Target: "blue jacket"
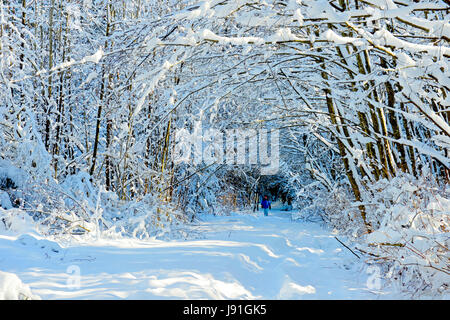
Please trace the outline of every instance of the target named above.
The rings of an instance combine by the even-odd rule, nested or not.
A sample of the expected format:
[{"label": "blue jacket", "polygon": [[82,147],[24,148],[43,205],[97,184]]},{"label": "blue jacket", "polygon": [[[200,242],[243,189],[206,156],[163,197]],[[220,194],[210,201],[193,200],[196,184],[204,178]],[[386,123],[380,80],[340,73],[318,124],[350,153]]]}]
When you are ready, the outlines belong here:
[{"label": "blue jacket", "polygon": [[271,206],[270,201],[265,199],[263,199],[261,203],[262,208],[270,208]]}]

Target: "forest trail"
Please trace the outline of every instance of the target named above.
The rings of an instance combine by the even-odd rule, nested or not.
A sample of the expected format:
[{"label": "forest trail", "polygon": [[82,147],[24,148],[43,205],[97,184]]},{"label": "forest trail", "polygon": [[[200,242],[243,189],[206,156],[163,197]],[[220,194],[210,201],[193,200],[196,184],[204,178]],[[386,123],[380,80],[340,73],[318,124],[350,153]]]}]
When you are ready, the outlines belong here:
[{"label": "forest trail", "polygon": [[312,222],[292,222],[288,211],[272,210],[266,218],[262,212],[251,213],[234,213],[229,216],[202,216],[192,230],[201,237],[193,240],[145,241],[120,239],[116,240],[105,240],[62,247],[55,243],[29,235],[14,237],[0,236],[0,270],[14,273],[38,295],[43,299],[378,299],[380,295],[368,289],[366,284],[369,274],[365,273],[361,261],[336,241],[333,234]]}]

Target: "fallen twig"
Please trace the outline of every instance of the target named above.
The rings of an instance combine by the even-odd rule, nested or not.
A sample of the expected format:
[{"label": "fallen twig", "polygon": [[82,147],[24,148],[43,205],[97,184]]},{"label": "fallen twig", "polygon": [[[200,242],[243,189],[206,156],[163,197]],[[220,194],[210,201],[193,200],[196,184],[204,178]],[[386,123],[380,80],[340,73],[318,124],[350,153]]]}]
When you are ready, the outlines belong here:
[{"label": "fallen twig", "polygon": [[342,242],[336,237],[334,238],[346,248],[352,252],[359,260],[361,258],[352,250]]}]

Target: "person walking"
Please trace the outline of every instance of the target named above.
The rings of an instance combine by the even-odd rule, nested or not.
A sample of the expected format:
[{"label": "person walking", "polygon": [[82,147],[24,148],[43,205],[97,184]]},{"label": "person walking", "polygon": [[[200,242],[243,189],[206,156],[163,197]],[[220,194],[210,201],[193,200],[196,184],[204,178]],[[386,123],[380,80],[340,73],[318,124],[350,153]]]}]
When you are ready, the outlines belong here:
[{"label": "person walking", "polygon": [[271,202],[268,200],[268,196],[264,196],[262,202],[261,201],[261,206],[264,212],[264,216],[268,216],[268,212],[270,208],[271,210]]}]

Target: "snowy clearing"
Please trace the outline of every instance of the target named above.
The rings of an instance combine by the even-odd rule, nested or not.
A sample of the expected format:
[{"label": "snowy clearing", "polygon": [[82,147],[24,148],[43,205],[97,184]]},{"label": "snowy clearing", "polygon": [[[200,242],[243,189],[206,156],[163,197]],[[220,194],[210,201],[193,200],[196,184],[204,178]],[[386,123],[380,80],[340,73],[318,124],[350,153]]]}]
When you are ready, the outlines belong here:
[{"label": "snowy clearing", "polygon": [[338,242],[331,233],[314,223],[290,221],[290,212],[272,210],[268,217],[263,217],[262,212],[233,214],[229,216],[201,216],[201,222],[196,224],[192,231],[201,235],[201,239],[168,241],[153,240],[149,241],[129,240],[99,240],[95,242],[74,244],[62,247],[56,243],[29,234],[16,237],[0,236],[0,270],[16,274],[40,299],[370,299],[387,298],[390,294],[383,294],[369,289],[367,285],[370,274],[365,272],[365,265]]}]

